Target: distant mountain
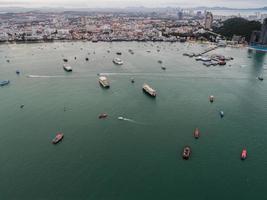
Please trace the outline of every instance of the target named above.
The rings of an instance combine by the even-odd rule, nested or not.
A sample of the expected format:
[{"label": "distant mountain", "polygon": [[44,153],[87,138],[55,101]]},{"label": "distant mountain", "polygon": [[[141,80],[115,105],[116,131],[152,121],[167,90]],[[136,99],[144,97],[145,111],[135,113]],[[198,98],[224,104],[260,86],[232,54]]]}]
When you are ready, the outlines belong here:
[{"label": "distant mountain", "polygon": [[258,8],[236,8],[220,7],[196,7],[192,9],[196,10],[260,10],[258,11],[263,10],[267,10],[267,5],[266,7]]},{"label": "distant mountain", "polygon": [[201,7],[189,8],[169,7],[154,7],[156,8],[145,7],[139,6],[141,7],[135,7],[115,8],[75,8],[55,7],[44,7],[36,8],[16,7],[0,7],[0,12],[28,12],[32,11],[49,12],[62,12],[67,11],[88,12],[167,12],[171,10],[187,9],[200,10],[237,10],[244,11],[248,10],[259,11],[267,11],[267,6],[260,8],[248,8],[242,9],[238,8],[218,7]]}]

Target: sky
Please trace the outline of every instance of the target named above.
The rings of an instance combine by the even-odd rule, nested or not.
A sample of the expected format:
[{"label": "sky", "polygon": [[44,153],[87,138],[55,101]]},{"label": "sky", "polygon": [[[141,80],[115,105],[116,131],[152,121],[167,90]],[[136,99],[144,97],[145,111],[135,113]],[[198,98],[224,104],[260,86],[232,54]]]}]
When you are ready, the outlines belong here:
[{"label": "sky", "polygon": [[232,8],[254,8],[267,6],[267,0],[0,0],[0,6],[3,7],[15,6],[24,7],[64,7],[68,8],[72,7],[79,8],[107,8],[111,7],[114,8],[135,7],[139,6],[152,7],[165,7],[169,6],[176,7],[191,7],[206,6],[211,7],[216,6],[220,6]]}]

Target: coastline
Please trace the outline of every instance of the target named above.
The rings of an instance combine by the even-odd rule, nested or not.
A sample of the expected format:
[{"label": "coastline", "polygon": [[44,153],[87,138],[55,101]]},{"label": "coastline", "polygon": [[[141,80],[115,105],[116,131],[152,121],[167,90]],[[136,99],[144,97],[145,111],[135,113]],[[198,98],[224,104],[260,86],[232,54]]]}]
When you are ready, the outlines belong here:
[{"label": "coastline", "polygon": [[[133,42],[144,43],[148,42],[153,43],[176,43],[195,44],[216,45],[218,45],[217,43],[206,41],[194,40],[178,41],[180,40],[175,41],[163,40],[156,40],[158,41],[152,40],[115,40],[111,41],[105,40],[100,40],[96,42],[95,42],[91,40],[74,40],[76,39],[70,40],[65,40],[67,39],[61,40],[62,39],[58,40],[41,40],[23,41],[0,41],[0,45],[19,44],[27,44],[44,43],[42,44],[57,43],[59,42],[64,43],[85,42],[96,43],[112,43],[129,42],[129,43]],[[235,45],[226,45],[226,47],[233,48],[249,48],[249,45],[239,44]]]}]

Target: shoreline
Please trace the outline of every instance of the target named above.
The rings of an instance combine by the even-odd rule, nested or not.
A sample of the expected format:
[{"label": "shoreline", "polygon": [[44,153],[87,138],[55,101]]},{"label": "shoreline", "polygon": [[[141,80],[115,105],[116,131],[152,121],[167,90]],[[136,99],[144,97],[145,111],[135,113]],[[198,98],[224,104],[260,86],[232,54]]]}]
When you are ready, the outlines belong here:
[{"label": "shoreline", "polygon": [[[72,43],[77,42],[100,43],[118,43],[125,42],[129,43],[131,42],[144,43],[148,42],[153,43],[171,43],[198,44],[213,45],[217,45],[217,43],[210,42],[206,41],[202,41],[190,40],[184,42],[178,41],[164,41],[158,40],[160,41],[150,40],[145,40],[147,41],[139,40],[116,40],[112,41],[100,40],[96,42],[89,40],[36,40],[34,41],[0,41],[0,45],[19,44],[35,44],[40,43],[40,44],[59,43]],[[235,48],[247,48],[250,46],[242,44],[237,44],[239,45],[226,45],[226,47]]]}]

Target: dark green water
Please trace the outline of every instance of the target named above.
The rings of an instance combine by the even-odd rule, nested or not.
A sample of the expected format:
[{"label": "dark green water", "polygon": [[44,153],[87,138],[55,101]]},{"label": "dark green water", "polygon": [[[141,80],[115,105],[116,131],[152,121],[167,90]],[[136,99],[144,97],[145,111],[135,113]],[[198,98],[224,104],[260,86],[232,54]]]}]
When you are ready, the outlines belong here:
[{"label": "dark green water", "polygon": [[[157,43],[122,43],[68,43],[0,45],[0,79],[11,79],[11,84],[0,89],[1,104],[0,109],[0,200],[58,199],[77,200],[97,200],[178,199],[185,200],[266,199],[267,155],[267,81],[257,81],[256,76],[263,74],[267,68],[267,57],[261,53],[250,53],[245,49],[219,49],[214,52],[234,57],[234,61],[229,62],[230,66],[208,68],[190,58],[182,56],[183,52],[199,51],[208,47],[199,45]],[[144,81],[157,89],[158,97],[154,100],[143,94],[141,88]],[[98,84],[97,73],[107,73],[112,87],[108,90],[103,90]],[[62,56],[67,57],[75,72],[68,74],[62,70]],[[192,146],[192,157],[186,162],[181,157],[181,150],[186,145]],[[65,139],[57,146],[50,144],[57,131],[64,131]],[[117,51],[122,51],[123,66],[116,66],[111,62]],[[239,160],[242,148],[248,149],[248,159],[244,161]],[[194,139],[192,133],[197,126],[202,133],[199,140]],[[107,112],[110,117],[105,120],[98,120],[98,113]],[[208,101],[208,97],[212,93],[216,99],[212,105]],[[123,116],[135,121],[118,121],[118,116]],[[163,65],[167,67],[167,71],[162,71],[158,59],[163,60]],[[225,118],[219,119],[219,109],[225,111]],[[50,77],[29,78],[27,75],[52,76]],[[22,71],[20,77],[15,74],[16,68]],[[135,51],[134,56],[128,53],[129,47]],[[130,77],[135,77],[135,84],[130,83]],[[24,110],[18,107],[25,103]],[[156,51],[157,44],[162,51]],[[87,55],[90,60],[85,62]],[[10,58],[10,63],[5,62]]]}]

